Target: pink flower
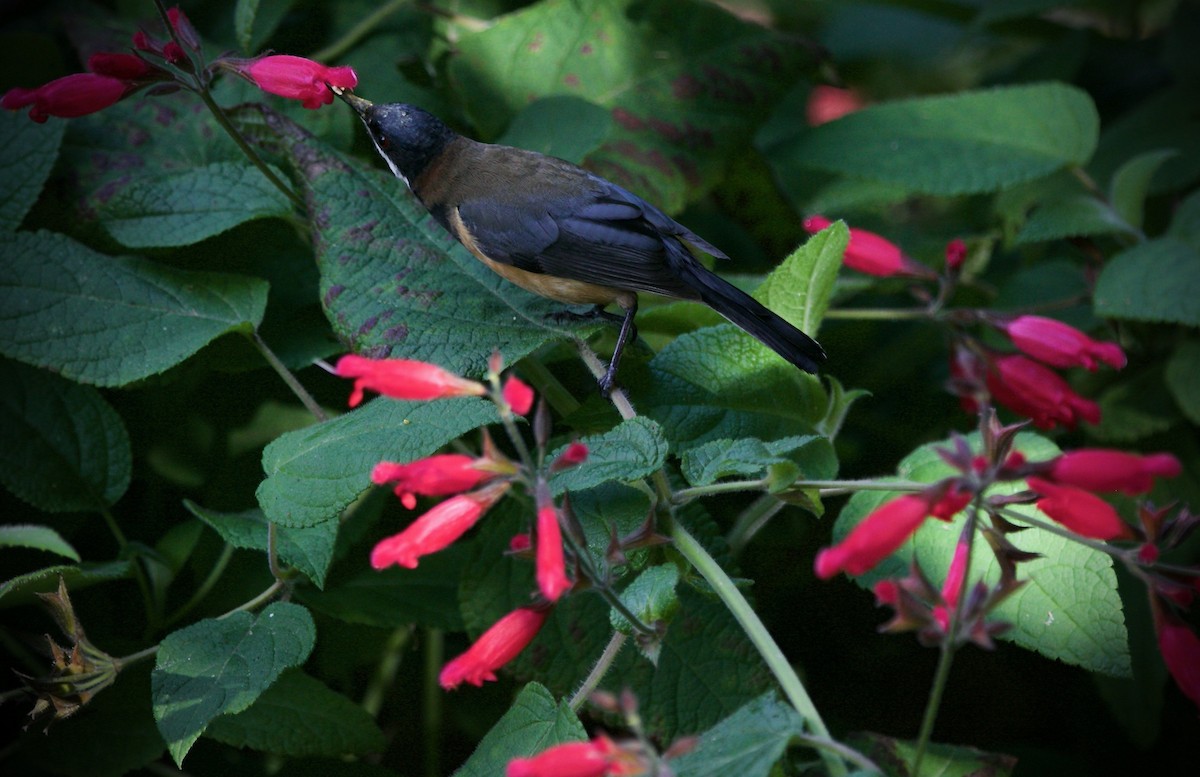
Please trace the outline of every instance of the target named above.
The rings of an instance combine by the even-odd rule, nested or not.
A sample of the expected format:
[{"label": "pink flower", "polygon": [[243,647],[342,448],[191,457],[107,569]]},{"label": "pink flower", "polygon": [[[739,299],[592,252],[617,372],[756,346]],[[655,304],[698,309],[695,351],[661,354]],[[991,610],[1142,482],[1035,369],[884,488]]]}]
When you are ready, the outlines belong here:
[{"label": "pink flower", "polygon": [[1077,329],[1054,319],[1031,315],[1023,315],[1001,325],[1018,349],[1048,365],[1056,367],[1082,366],[1093,371],[1097,369],[1099,362],[1103,362],[1116,369],[1124,367],[1127,360],[1121,348],[1114,343],[1095,341]]},{"label": "pink flower", "polygon": [[856,91],[822,84],[816,86],[810,91],[806,107],[806,116],[808,124],[814,127],[835,120],[864,107],[865,103]]},{"label": "pink flower", "polygon": [[432,456],[406,464],[383,462],[376,464],[371,473],[372,482],[378,485],[394,483],[394,491],[404,506],[411,510],[416,506],[416,495],[439,496],[462,493],[497,475],[479,468],[479,464],[487,464],[489,460],[458,454],[442,454]]},{"label": "pink flower", "polygon": [[1155,624],[1157,628],[1159,648],[1167,667],[1179,688],[1195,704],[1200,708],[1200,637],[1176,616],[1166,612],[1156,611]]},{"label": "pink flower", "polygon": [[932,610],[932,615],[944,631],[948,631],[950,617],[956,606],[962,590],[969,554],[969,544],[961,537],[955,547],[955,551],[945,580],[941,589],[942,603],[935,605]]},{"label": "pink flower", "polygon": [[0,98],[0,107],[9,110],[18,110],[30,106],[29,116],[36,122],[44,123],[49,116],[72,118],[95,113],[109,107],[119,101],[127,94],[129,87],[125,81],[105,75],[93,73],[76,73],[56,79],[34,89],[12,88]]},{"label": "pink flower", "polygon": [[563,543],[557,511],[552,503],[537,509],[536,577],[541,594],[551,602],[557,601],[572,585],[565,573]]},{"label": "pink flower", "polygon": [[[926,276],[930,274],[928,269],[905,256],[899,247],[881,236],[866,230],[855,228],[849,228],[850,239],[843,260],[846,266],[867,274],[883,277],[898,275],[909,275]],[[825,217],[814,215],[804,220],[803,225],[805,230],[811,234],[823,230],[832,223]]]},{"label": "pink flower", "polygon": [[446,690],[454,689],[464,681],[472,685],[481,686],[483,682],[496,680],[496,671],[517,656],[534,638],[544,623],[549,612],[544,608],[523,607],[513,611],[503,617],[492,626],[464,653],[447,663],[439,674],[439,684]]},{"label": "pink flower", "polygon": [[126,81],[148,80],[165,77],[166,73],[153,67],[143,59],[133,54],[106,52],[97,52],[89,57],[87,65],[89,71],[96,74]]},{"label": "pink flower", "polygon": [[900,547],[921,525],[929,513],[930,506],[926,497],[919,494],[909,494],[885,502],[854,527],[840,543],[820,551],[815,559],[815,572],[820,579],[828,579],[843,571],[855,575],[860,575],[868,571]]},{"label": "pink flower", "polygon": [[585,462],[588,456],[588,449],[586,444],[577,441],[569,444],[565,450],[559,455],[551,465],[551,471],[554,472],[576,466]]},{"label": "pink flower", "polygon": [[364,389],[371,389],[391,398],[409,400],[423,400],[459,396],[480,396],[487,392],[483,384],[459,377],[435,365],[418,361],[399,359],[372,359],[354,355],[346,355],[339,360],[334,373],[343,377],[355,378],[355,385],[349,400],[349,406],[354,407],[361,403]]},{"label": "pink flower", "polygon": [[624,757],[624,752],[605,735],[586,742],[573,742],[556,745],[531,758],[517,758],[509,760],[504,777],[613,777],[638,773],[641,769]]},{"label": "pink flower", "polygon": [[527,414],[532,407],[535,395],[532,388],[515,376],[510,376],[505,383],[502,390],[503,399],[515,413],[523,416]]},{"label": "pink flower", "polygon": [[437,552],[449,546],[473,526],[485,512],[501,498],[510,486],[507,482],[498,482],[477,491],[452,497],[440,503],[419,517],[403,531],[377,543],[371,554],[371,566],[376,569],[382,569],[394,563],[407,568],[416,568],[419,557]]},{"label": "pink flower", "polygon": [[1171,454],[1161,453],[1143,456],[1118,450],[1096,449],[1083,449],[1065,453],[1053,460],[1044,477],[1054,482],[1096,492],[1107,492],[1116,491],[1131,495],[1144,494],[1152,488],[1154,477],[1174,477],[1179,475],[1182,469],[1179,460]]},{"label": "pink flower", "polygon": [[994,359],[985,379],[988,390],[996,401],[1019,414],[1030,418],[1038,428],[1048,429],[1060,423],[1068,428],[1074,428],[1081,418],[1092,423],[1099,423],[1101,412],[1097,404],[1076,394],[1062,377],[1047,367],[1020,355],[1002,355]]},{"label": "pink flower", "polygon": [[948,242],[945,249],[945,258],[946,266],[950,271],[956,272],[962,268],[967,256],[967,247],[965,242],[961,239],[956,238]]},{"label": "pink flower", "polygon": [[329,86],[351,89],[357,85],[357,76],[350,66],[328,67],[312,60],[290,55],[271,55],[245,62],[231,64],[234,68],[264,91],[289,99],[300,100],[305,108],[314,109],[333,103],[333,94]]},{"label": "pink flower", "polygon": [[1042,496],[1037,503],[1038,509],[1076,534],[1101,540],[1126,539],[1133,537],[1130,528],[1119,516],[1113,507],[1096,495],[1078,488],[1057,484],[1035,476],[1027,479],[1028,487]]}]

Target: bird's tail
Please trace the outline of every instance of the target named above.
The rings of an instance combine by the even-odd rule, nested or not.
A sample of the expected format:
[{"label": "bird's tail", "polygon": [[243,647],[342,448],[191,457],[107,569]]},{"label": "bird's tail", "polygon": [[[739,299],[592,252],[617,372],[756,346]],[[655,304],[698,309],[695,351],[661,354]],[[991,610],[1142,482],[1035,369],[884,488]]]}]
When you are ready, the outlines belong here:
[{"label": "bird's tail", "polygon": [[770,348],[786,360],[806,372],[815,373],[827,357],[821,346],[809,336],[757,301],[693,260],[678,268],[704,303]]}]

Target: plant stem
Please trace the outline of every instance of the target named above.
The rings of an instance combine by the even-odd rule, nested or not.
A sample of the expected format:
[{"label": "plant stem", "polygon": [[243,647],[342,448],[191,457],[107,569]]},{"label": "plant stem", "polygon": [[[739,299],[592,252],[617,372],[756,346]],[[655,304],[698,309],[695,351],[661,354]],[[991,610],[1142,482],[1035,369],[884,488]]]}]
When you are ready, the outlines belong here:
[{"label": "plant stem", "polygon": [[337,59],[370,33],[389,16],[408,4],[410,0],[391,0],[391,2],[381,6],[357,23],[337,40],[324,48],[312,54],[309,58],[321,62],[326,62]]},{"label": "plant stem", "polygon": [[444,695],[438,684],[437,678],[444,659],[444,634],[441,629],[427,628],[424,632],[425,682],[423,683],[422,702],[423,740],[425,748],[425,770],[427,777],[437,777],[441,774],[439,756],[442,736],[443,708]]},{"label": "plant stem", "polygon": [[867,308],[858,309],[852,308],[844,309],[830,309],[825,313],[824,318],[829,319],[858,320],[906,320],[930,318],[930,312],[925,308],[898,308],[894,309],[882,308],[873,309]]},{"label": "plant stem", "polygon": [[117,666],[122,670],[130,666],[155,655],[160,647],[157,644],[134,653],[117,659]]},{"label": "plant stem", "polygon": [[541,395],[552,409],[560,416],[567,416],[574,412],[580,407],[580,403],[562,384],[554,374],[537,359],[533,358],[525,358],[518,363],[518,367],[538,390]]},{"label": "plant stem", "polygon": [[278,593],[285,588],[285,584],[277,579],[272,585],[250,600],[234,608],[218,617],[217,619],[223,619],[237,612],[248,611],[252,611],[271,600]]},{"label": "plant stem", "polygon": [[736,557],[741,553],[745,546],[768,521],[782,510],[786,503],[769,494],[763,494],[738,516],[733,526],[727,534],[726,541],[730,548],[732,554]]},{"label": "plant stem", "polygon": [[569,707],[576,713],[595,690],[611,666],[627,639],[627,635],[622,631],[614,630],[613,634],[591,671],[569,701]]},{"label": "plant stem", "polygon": [[828,751],[837,755],[845,761],[852,762],[868,772],[878,773],[882,774],[882,769],[869,758],[856,750],[832,739],[806,734],[800,734],[795,737],[804,744],[816,750]]},{"label": "plant stem", "polygon": [[[583,339],[576,337],[575,342],[582,360],[596,379],[600,380],[606,372],[606,366],[602,363],[597,355]],[[618,412],[624,420],[630,420],[636,417],[636,413],[623,389],[614,387],[609,398]]]},{"label": "plant stem", "polygon": [[312,396],[273,352],[256,330],[251,337],[251,341],[263,357],[276,372],[309,412],[319,421],[328,421],[328,416]]},{"label": "plant stem", "polygon": [[163,626],[169,626],[179,621],[205,598],[219,580],[232,556],[234,549],[232,545],[225,543],[220,555],[209,571],[205,578],[186,603],[183,605],[164,621]]},{"label": "plant stem", "polygon": [[249,144],[239,131],[233,124],[219,104],[212,97],[206,89],[201,88],[196,91],[199,96],[221,127],[234,141],[251,162],[262,172],[264,176],[286,196],[302,212],[307,209],[307,205],[301,196],[288,184],[281,179]]},{"label": "plant stem", "polygon": [[[797,674],[752,608],[723,569],[678,521],[673,521],[670,533],[675,547],[705,579],[742,627],[779,683],[788,699],[804,721],[808,730],[821,739],[830,739],[829,732]],[[848,773],[842,756],[823,749],[821,755],[831,775],[839,777]]]},{"label": "plant stem", "polygon": [[402,652],[411,637],[413,630],[411,626],[402,626],[394,629],[388,637],[382,651],[382,655],[365,691],[360,706],[373,718],[378,716],[386,695],[394,680],[402,662]]}]

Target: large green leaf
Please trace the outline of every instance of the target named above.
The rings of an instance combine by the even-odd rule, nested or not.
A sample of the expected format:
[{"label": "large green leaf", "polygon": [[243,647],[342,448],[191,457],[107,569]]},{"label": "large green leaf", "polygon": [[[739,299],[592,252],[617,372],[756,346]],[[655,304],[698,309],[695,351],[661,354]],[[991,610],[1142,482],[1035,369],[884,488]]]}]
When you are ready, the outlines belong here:
[{"label": "large green leaf", "polygon": [[943,96],[914,98],[869,107],[800,134],[782,152],[800,164],[850,176],[901,185],[918,192],[947,195],[991,192],[1071,166],[1086,164],[1097,144],[1099,117],[1089,95],[1077,88],[1059,83],[1039,84],[988,89]]},{"label": "large green leaf", "polygon": [[132,470],[132,454],[128,434],[120,417],[96,389],[71,382],[49,372],[0,359],[0,418],[9,433],[0,449],[0,483],[28,503],[48,512],[100,511],[114,504],[128,489]]},{"label": "large green leaf", "polygon": [[773,270],[755,292],[755,298],[801,330],[815,337],[831,300],[844,253],[849,242],[849,230],[843,222],[836,222],[806,241]]},{"label": "large green leaf", "polygon": [[607,141],[585,159],[588,167],[673,213],[717,182],[729,156],[743,144],[805,64],[812,61],[804,47],[766,27],[742,22],[712,4],[693,2],[644,3],[633,0],[549,0],[501,17],[484,31],[462,34],[449,72],[473,119],[487,137],[493,139],[528,102],[552,95],[572,95],[608,108],[614,121]]},{"label": "large green leaf", "polygon": [[105,256],[60,234],[44,232],[19,233],[5,240],[0,252],[0,352],[24,362],[51,369],[81,382],[104,386],[124,385],[163,371],[183,361],[212,340],[230,331],[249,333],[262,321],[268,289],[262,280],[226,274],[182,271],[137,258]]},{"label": "large green leaf", "polygon": [[453,777],[492,777],[503,773],[508,762],[511,758],[531,756],[557,744],[587,739],[586,733],[578,719],[565,702],[557,702],[545,688],[535,683],[530,683],[523,688],[505,714],[481,740],[471,757],[454,773]]},{"label": "large green leaf", "polygon": [[1169,236],[1140,243],[1110,258],[1096,283],[1094,302],[1097,315],[1114,318],[1179,323],[1195,327],[1200,325],[1200,250]]},{"label": "large green leaf", "polygon": [[678,777],[721,777],[735,773],[741,777],[767,777],[787,748],[791,738],[803,732],[803,722],[792,707],[780,701],[773,692],[761,696],[748,703],[707,731],[701,733],[694,749],[671,762],[672,773]]},{"label": "large green leaf", "polygon": [[499,420],[494,403],[474,398],[455,398],[421,403],[396,401],[380,397],[357,410],[330,421],[281,435],[263,450],[263,466],[267,476],[257,489],[257,498],[267,520],[286,527],[311,527],[334,518],[370,485],[370,472],[375,464],[384,460],[407,462],[426,456],[468,431]]},{"label": "large green leaf", "polygon": [[[1110,675],[1127,676],[1130,670],[1127,635],[1111,556],[1048,532],[1031,529],[1009,538],[1020,549],[1042,555],[1018,566],[1019,577],[1029,581],[995,610],[994,617],[1013,625],[1003,638],[1054,659]],[[929,519],[898,551],[855,582],[868,588],[881,579],[905,576],[913,556],[935,584],[945,578],[965,517],[961,514],[949,522]],[[897,471],[902,478],[927,483],[952,475],[955,471],[937,455],[934,444],[919,448],[902,461]],[[841,539],[876,507],[899,494],[892,492],[857,492],[842,510],[834,529],[834,540]],[[970,569],[991,583],[999,579],[999,566],[985,541],[974,542]],[[1060,452],[1051,442],[1035,435],[1023,434],[1017,437],[1017,448],[1031,461],[1048,460]],[[1051,523],[1053,521],[1031,506],[1019,506],[1012,509]],[[1015,493],[1024,487],[1020,483],[996,485],[991,493]],[[978,436],[971,437],[972,446],[978,447]]]},{"label": "large green leaf", "polygon": [[208,619],[171,633],[160,643],[151,679],[154,717],[175,761],[179,766],[195,741],[217,716],[244,711],[288,668],[299,665],[307,659],[315,640],[315,628],[311,615],[302,606],[278,601],[256,615],[241,610],[219,619]]},{"label": "large green leaf", "polygon": [[58,155],[65,125],[61,122],[34,123],[22,112],[6,112],[0,113],[0,233],[15,232],[40,194]]},{"label": "large green leaf", "polygon": [[773,465],[797,459],[803,472],[828,472],[832,452],[826,439],[816,435],[785,438],[767,443],[755,438],[743,438],[738,440],[718,439],[690,449],[682,456],[681,469],[686,480],[693,486],[709,485],[725,477],[761,475]]},{"label": "large green leaf", "polygon": [[285,672],[244,711],[215,718],[204,735],[232,746],[297,757],[320,755],[338,757],[381,752],[385,745],[384,736],[368,712],[362,707],[301,670],[293,669]]},{"label": "large green leaf", "polygon": [[122,245],[132,248],[150,248],[184,246],[218,234],[247,221],[259,218],[288,216],[292,210],[292,204],[286,195],[268,180],[260,170],[249,163],[214,162],[201,167],[167,171],[157,175],[140,177],[103,200],[98,212],[100,223]]}]

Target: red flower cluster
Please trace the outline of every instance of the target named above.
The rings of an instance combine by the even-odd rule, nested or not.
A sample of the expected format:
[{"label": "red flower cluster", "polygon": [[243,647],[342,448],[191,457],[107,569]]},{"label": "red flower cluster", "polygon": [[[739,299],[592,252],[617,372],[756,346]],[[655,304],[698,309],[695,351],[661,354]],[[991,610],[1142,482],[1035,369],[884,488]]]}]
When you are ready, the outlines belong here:
[{"label": "red flower cluster", "polygon": [[250,60],[228,60],[226,66],[253,83],[264,91],[289,99],[300,100],[304,108],[315,109],[332,103],[334,96],[329,86],[352,90],[357,84],[357,75],[350,66],[329,67],[315,61],[291,55],[269,55]]}]

